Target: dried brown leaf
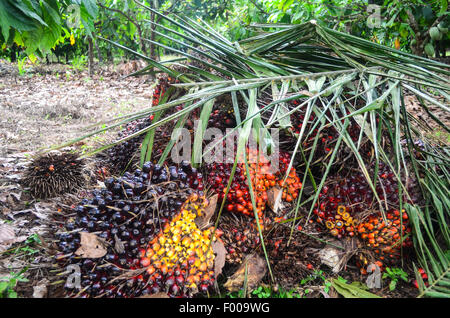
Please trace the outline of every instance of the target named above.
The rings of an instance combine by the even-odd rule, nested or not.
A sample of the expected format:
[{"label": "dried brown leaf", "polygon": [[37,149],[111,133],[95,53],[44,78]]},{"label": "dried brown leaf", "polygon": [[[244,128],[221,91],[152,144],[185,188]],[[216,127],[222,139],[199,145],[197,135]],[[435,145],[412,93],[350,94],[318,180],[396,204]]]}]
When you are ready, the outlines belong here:
[{"label": "dried brown leaf", "polygon": [[2,252],[8,249],[9,247],[10,246],[16,242],[17,238],[14,231],[14,227],[10,225],[6,224],[0,224],[0,252]]},{"label": "dried brown leaf", "polygon": [[281,199],[282,191],[278,186],[270,188],[267,192],[268,200],[267,202],[271,210],[275,213],[282,207]]},{"label": "dried brown leaf", "polygon": [[225,264],[227,251],[226,250],[222,241],[220,240],[216,240],[216,241],[212,243],[213,252],[215,253],[214,269],[214,273],[216,278],[222,273],[222,270]]},{"label": "dried brown leaf", "polygon": [[209,226],[210,221],[216,209],[218,198],[218,194],[214,194],[209,200],[209,205],[204,209],[204,213],[202,216],[195,218],[195,222],[200,229],[203,229]]},{"label": "dried brown leaf", "polygon": [[245,280],[247,280],[247,291],[251,291],[257,287],[262,279],[265,275],[267,271],[267,265],[265,261],[261,256],[257,255],[248,255],[245,259],[240,267],[227,281],[224,285],[230,292],[234,292],[240,290],[244,285]]},{"label": "dried brown leaf", "polygon": [[75,253],[77,255],[83,258],[99,258],[104,256],[107,252],[104,242],[98,237],[94,234],[86,232],[80,232],[80,245],[81,245]]},{"label": "dried brown leaf", "polygon": [[114,246],[115,251],[119,254],[121,254],[125,251],[125,247],[123,242],[118,238],[117,234],[114,234],[115,245]]}]

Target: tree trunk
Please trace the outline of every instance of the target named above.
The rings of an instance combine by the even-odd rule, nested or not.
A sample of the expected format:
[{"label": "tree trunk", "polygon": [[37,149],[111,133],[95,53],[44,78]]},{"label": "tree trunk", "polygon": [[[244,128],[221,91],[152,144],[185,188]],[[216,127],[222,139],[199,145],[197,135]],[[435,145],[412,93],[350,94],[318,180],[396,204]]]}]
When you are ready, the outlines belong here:
[{"label": "tree trunk", "polygon": [[93,46],[93,42],[92,37],[88,37],[88,69],[90,78],[92,75],[93,77],[94,69],[94,59]]},{"label": "tree trunk", "polygon": [[12,47],[11,45],[10,58],[11,62],[16,62],[17,60],[17,54],[16,56],[17,49],[16,51],[17,46],[16,43],[13,43]]},{"label": "tree trunk", "polygon": [[[155,59],[155,45],[152,43],[150,43],[150,57],[153,59]],[[150,33],[151,31],[150,37],[151,41],[154,41],[155,39],[155,34],[154,29],[155,31],[155,25],[153,24],[152,23]],[[155,22],[155,15],[152,11],[151,13],[151,21],[154,22]]]},{"label": "tree trunk", "polygon": [[95,44],[97,52],[97,56],[99,63],[102,63],[103,60],[101,52],[99,46],[98,42],[97,40]]},{"label": "tree trunk", "polygon": [[112,63],[113,61],[113,54],[112,50],[113,50],[111,46],[107,51],[107,54],[106,52],[108,62]]}]

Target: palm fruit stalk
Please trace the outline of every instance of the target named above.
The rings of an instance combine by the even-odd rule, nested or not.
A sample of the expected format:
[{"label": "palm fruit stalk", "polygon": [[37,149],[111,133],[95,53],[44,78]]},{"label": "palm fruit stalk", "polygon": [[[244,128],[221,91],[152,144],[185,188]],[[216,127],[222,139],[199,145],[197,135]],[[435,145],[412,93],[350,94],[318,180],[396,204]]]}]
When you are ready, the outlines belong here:
[{"label": "palm fruit stalk", "polygon": [[83,187],[87,180],[87,176],[84,171],[85,167],[85,161],[79,158],[77,154],[73,153],[61,153],[51,152],[36,158],[30,163],[21,181],[24,186],[28,188],[33,197],[43,199],[53,197],[67,193],[71,193]]}]

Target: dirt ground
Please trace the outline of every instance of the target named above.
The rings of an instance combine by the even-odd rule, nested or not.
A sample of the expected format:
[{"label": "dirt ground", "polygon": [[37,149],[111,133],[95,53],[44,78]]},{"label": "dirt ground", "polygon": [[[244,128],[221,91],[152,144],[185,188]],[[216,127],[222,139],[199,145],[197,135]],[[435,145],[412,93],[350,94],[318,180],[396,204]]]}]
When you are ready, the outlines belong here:
[{"label": "dirt ground", "polygon": [[[57,145],[74,138],[83,135],[83,129],[94,124],[115,118],[115,117],[145,108],[150,107],[152,95],[151,91],[153,83],[146,78],[123,78],[123,66],[103,68],[90,78],[86,71],[80,72],[59,64],[39,66],[29,70],[25,75],[20,76],[14,66],[0,61],[0,113],[0,156],[20,152],[30,152],[53,145]],[[96,138],[101,140],[105,136]]]}]

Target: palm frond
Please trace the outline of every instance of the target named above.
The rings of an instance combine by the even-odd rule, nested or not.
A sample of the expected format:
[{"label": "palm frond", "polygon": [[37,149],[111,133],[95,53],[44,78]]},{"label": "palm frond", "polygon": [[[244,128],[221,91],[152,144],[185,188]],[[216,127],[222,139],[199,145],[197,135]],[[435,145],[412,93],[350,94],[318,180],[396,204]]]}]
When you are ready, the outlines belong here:
[{"label": "palm frond", "polygon": [[[202,108],[201,120],[208,120],[215,99],[225,94],[231,94],[237,125],[229,134],[240,129],[239,146],[241,153],[248,142],[251,129],[267,130],[274,127],[286,131],[292,125],[291,118],[301,113],[305,115],[300,130],[295,136],[289,168],[296,166],[304,168],[303,185],[310,183],[315,190],[306,198],[302,187],[295,207],[288,213],[292,220],[292,229],[297,225],[299,206],[308,201],[306,221],[310,218],[327,178],[338,163],[343,164],[339,152],[344,146],[374,193],[374,201],[382,213],[388,204],[376,190],[380,182],[377,176],[378,163],[383,162],[392,170],[398,181],[399,207],[406,209],[414,228],[413,239],[420,265],[427,271],[430,285],[421,289],[422,295],[429,296],[448,295],[449,267],[448,251],[450,247],[449,218],[450,163],[448,146],[427,137],[423,130],[427,126],[414,118],[405,107],[404,98],[406,94],[413,95],[437,126],[448,132],[449,128],[432,109],[436,107],[445,113],[449,112],[448,102],[450,94],[450,66],[387,47],[347,34],[330,29],[315,21],[294,25],[254,25],[260,32],[255,36],[234,44],[203,22],[176,15],[168,16],[146,6],[141,6],[161,17],[164,23],[155,23],[156,33],[166,44],[150,40],[145,40],[186,58],[187,64],[180,63],[176,70],[109,40],[103,39],[145,60],[149,65],[178,79],[180,83],[172,85],[179,90],[195,89],[178,98],[166,101],[157,106],[116,119],[116,123],[97,130],[66,144],[72,143],[127,122],[185,104],[182,110],[163,116],[144,129],[112,144],[116,144],[144,133],[150,133],[144,141],[147,151],[151,151],[151,132],[170,121],[177,121],[176,127],[180,128],[195,109]],[[316,157],[320,133],[333,128],[338,134],[331,152],[321,158]],[[413,177],[417,180],[421,198],[412,204],[414,194],[408,191],[408,182]],[[198,162],[201,157],[201,130],[195,138],[193,159]],[[347,130],[351,124],[358,126],[359,134],[355,140]],[[374,151],[369,155],[362,153],[363,143],[368,143]],[[170,141],[160,161],[164,161],[175,142]],[[229,190],[236,166],[236,159],[224,196]],[[321,175],[313,175],[312,167],[321,166]],[[371,175],[368,168],[369,163],[375,163],[375,174]],[[221,202],[218,221],[226,199]],[[292,107],[286,105],[295,100],[299,103]],[[242,96],[245,103],[238,103],[238,96]],[[424,145],[419,147],[415,144],[419,139]],[[143,161],[151,155],[143,152]],[[108,145],[94,151],[101,151],[112,145]],[[137,74],[146,73],[147,67]],[[308,147],[305,142],[312,138]],[[222,142],[228,135],[216,142]]]}]

